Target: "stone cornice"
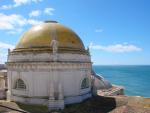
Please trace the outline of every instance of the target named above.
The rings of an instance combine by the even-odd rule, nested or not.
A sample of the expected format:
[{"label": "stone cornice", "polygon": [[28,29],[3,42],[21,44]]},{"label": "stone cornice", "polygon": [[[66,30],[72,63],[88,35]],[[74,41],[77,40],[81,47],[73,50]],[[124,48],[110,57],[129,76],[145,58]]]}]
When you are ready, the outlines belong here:
[{"label": "stone cornice", "polygon": [[31,62],[29,61],[38,62],[42,62],[40,61],[45,62],[53,61],[54,58],[57,57],[57,59],[59,62],[62,61],[77,62],[90,62],[91,60],[90,56],[89,55],[77,54],[65,53],[65,54],[63,53],[59,54],[58,52],[57,56],[51,53],[31,53],[29,54],[20,53],[16,54],[10,54],[9,53],[7,62],[21,62],[19,61],[24,62]]},{"label": "stone cornice", "polygon": [[27,62],[29,63],[20,62],[14,63],[12,62],[10,63],[11,62],[7,63],[7,66],[9,70],[29,70],[27,71],[32,70],[38,70],[40,71],[45,70],[49,71],[47,70],[65,70],[80,69],[78,70],[83,69],[81,70],[86,69],[90,69],[92,64],[89,62],[83,63],[79,62],[81,63],[77,62],[79,63],[75,62],[77,63],[63,62],[29,62],[31,63]]},{"label": "stone cornice", "polygon": [[[26,54],[31,53],[46,53],[44,52],[48,53],[52,53],[52,48],[48,47],[41,47],[37,48],[23,48],[15,49],[9,53],[11,54],[15,54],[22,53]],[[59,47],[58,49],[58,53],[65,53],[78,54],[82,54],[89,55],[88,51],[83,49],[75,48],[69,48]]]}]

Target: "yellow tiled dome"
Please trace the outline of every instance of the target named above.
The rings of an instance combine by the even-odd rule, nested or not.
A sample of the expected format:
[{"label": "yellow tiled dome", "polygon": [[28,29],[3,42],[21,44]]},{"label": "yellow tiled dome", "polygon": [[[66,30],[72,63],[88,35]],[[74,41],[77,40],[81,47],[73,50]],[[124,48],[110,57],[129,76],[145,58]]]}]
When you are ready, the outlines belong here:
[{"label": "yellow tiled dome", "polygon": [[75,52],[82,53],[86,53],[85,48],[82,42],[82,41],[77,34],[70,29],[62,25],[55,21],[47,21],[43,23],[38,25],[34,26],[26,32],[25,32],[16,46],[16,47],[13,52],[21,52],[38,51],[52,51],[52,47],[50,45],[51,41],[55,38],[58,42],[58,52],[66,52],[77,53]]}]

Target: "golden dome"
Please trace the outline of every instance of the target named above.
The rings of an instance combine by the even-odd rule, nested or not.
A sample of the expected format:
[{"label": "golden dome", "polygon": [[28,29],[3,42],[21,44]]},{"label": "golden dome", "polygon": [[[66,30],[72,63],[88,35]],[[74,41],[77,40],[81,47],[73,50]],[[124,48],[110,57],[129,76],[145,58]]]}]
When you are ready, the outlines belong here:
[{"label": "golden dome", "polygon": [[52,53],[52,47],[50,46],[51,42],[54,38],[58,41],[58,53],[61,52],[81,53],[86,53],[86,51],[82,42],[78,35],[70,29],[60,24],[55,21],[47,21],[43,23],[38,25],[34,26],[26,32],[25,32],[16,46],[16,48],[12,51],[15,52],[23,52],[38,51],[42,52],[43,51],[51,51]]}]

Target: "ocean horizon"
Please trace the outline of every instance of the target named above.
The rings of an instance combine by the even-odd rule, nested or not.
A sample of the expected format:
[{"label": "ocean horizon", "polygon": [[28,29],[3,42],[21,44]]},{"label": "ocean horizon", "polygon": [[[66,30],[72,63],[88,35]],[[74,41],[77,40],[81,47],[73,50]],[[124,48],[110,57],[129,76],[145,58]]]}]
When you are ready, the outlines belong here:
[{"label": "ocean horizon", "polygon": [[123,86],[125,89],[125,95],[130,96],[137,96],[150,97],[150,65],[94,65],[93,68],[94,71],[98,74],[104,77],[104,78],[108,80],[113,84]]}]

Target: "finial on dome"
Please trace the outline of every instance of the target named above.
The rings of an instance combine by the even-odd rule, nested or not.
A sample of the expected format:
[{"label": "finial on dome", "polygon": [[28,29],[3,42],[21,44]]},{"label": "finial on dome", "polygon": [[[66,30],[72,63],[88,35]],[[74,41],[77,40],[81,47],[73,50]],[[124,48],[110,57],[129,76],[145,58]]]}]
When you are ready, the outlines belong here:
[{"label": "finial on dome", "polygon": [[51,20],[47,20],[43,22],[47,23],[59,23],[57,21]]}]

